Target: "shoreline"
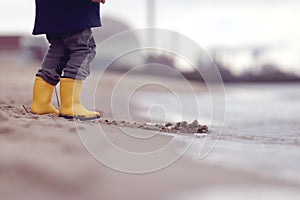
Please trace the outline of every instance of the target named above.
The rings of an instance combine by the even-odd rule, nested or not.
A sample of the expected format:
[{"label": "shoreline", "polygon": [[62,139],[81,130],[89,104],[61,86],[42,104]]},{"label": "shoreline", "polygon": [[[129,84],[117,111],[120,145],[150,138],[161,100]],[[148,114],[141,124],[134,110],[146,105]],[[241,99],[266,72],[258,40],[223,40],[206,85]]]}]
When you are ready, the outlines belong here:
[{"label": "shoreline", "polygon": [[[78,136],[74,122],[58,118],[54,118],[47,116],[32,117],[26,118],[20,118],[8,117],[4,122],[10,124],[1,127],[1,148],[6,149],[0,153],[0,160],[5,161],[0,164],[2,181],[0,181],[0,194],[7,195],[7,199],[18,199],[19,195],[25,192],[29,193],[28,199],[51,199],[55,198],[64,199],[97,199],[101,198],[120,199],[154,199],[174,199],[170,196],[191,195],[195,192],[198,196],[216,187],[226,191],[232,187],[236,188],[240,186],[249,187],[270,189],[279,188],[284,192],[289,191],[296,194],[300,186],[273,177],[263,176],[256,173],[231,168],[223,165],[209,164],[204,161],[196,161],[188,156],[188,152],[169,167],[155,172],[138,175],[124,173],[113,170],[95,160],[84,148]],[[129,148],[133,147],[127,141],[121,140],[116,127],[102,126],[108,132],[113,141],[122,143],[123,147]],[[157,135],[159,140],[146,146],[134,147],[131,151],[148,151],[158,146],[161,141],[170,137]],[[93,126],[88,123],[83,123],[77,127],[84,131],[85,126]],[[3,121],[3,110],[1,116],[1,121]],[[236,192],[241,191],[235,188]],[[127,184],[128,180],[131,184]]]},{"label": "shoreline", "polygon": [[[0,139],[1,148],[0,155],[0,193],[3,198],[9,200],[15,200],[26,194],[23,199],[35,200],[40,199],[60,199],[65,200],[72,199],[76,200],[87,199],[91,200],[102,199],[146,199],[175,199],[185,195],[191,195],[190,199],[196,199],[202,195],[212,194],[210,191],[220,191],[220,197],[228,191],[242,192],[246,187],[246,192],[251,193],[251,189],[274,190],[290,195],[288,199],[297,199],[298,191],[300,186],[274,178],[265,177],[258,173],[248,172],[242,169],[230,169],[223,165],[215,164],[210,165],[204,161],[195,161],[186,154],[167,168],[151,173],[139,174],[141,175],[123,173],[113,170],[96,161],[86,150],[81,141],[77,131],[81,130],[93,139],[93,132],[88,132],[89,128],[100,127],[108,134],[109,138],[119,146],[133,152],[145,152],[152,151],[161,147],[171,140],[171,136],[149,132],[144,132],[145,136],[155,134],[152,141],[142,140],[137,142],[121,132],[118,127],[106,126],[87,122],[77,123],[53,116],[40,116],[28,114],[23,110],[22,105],[30,105],[33,80],[35,69],[11,66],[8,75],[4,67],[0,68],[1,86]],[[105,78],[107,82],[103,91],[103,99],[98,103],[102,103],[104,116],[112,120],[109,110],[109,98],[104,95],[108,95],[113,83],[118,78],[113,76]],[[169,155],[176,155],[183,144],[178,140]],[[100,150],[107,150],[106,144],[101,141],[95,146]],[[141,133],[139,129],[129,129],[134,136],[139,136]],[[128,161],[135,165],[147,166],[147,163],[140,163],[136,161]],[[122,105],[122,99],[118,102]]]}]

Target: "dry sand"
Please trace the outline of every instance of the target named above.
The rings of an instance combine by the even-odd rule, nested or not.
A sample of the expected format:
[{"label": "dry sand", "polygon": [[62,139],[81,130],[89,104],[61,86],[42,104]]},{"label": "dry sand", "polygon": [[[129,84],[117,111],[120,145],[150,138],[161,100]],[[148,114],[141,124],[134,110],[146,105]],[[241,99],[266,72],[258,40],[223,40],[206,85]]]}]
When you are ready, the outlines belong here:
[{"label": "dry sand", "polygon": [[[299,190],[298,186],[261,176],[257,174],[227,169],[219,166],[209,166],[200,161],[196,162],[184,156],[170,166],[156,172],[137,175],[118,172],[103,165],[94,159],[86,150],[79,139],[74,122],[52,116],[39,116],[26,113],[22,107],[23,104],[30,105],[33,80],[36,68],[12,64],[0,65],[0,85],[1,89],[0,112],[0,149],[0,199],[7,200],[28,199],[32,200],[49,199],[68,200],[121,199],[125,200],[142,199],[209,199],[210,195],[220,194],[212,199],[225,199],[234,196],[230,199],[246,199],[251,196],[258,197],[265,197],[262,199],[273,199],[272,193],[280,191],[284,194],[294,194]],[[146,151],[157,147],[170,138],[166,135],[156,135],[156,139],[152,142],[145,142],[133,147],[128,139],[123,139],[117,127],[101,125],[102,129],[109,134],[113,141],[120,141],[122,146],[129,148],[133,151]],[[108,107],[109,102],[105,102],[103,108],[99,108],[109,119],[112,115]],[[77,128],[83,130],[96,124],[90,123],[78,123]],[[110,81],[114,79],[113,75],[107,79],[107,90],[109,90]],[[283,199],[296,199],[296,196],[292,195]],[[133,129],[132,132],[139,134],[140,129]],[[279,200],[282,196],[276,196]],[[106,95],[105,90],[102,95]]]}]

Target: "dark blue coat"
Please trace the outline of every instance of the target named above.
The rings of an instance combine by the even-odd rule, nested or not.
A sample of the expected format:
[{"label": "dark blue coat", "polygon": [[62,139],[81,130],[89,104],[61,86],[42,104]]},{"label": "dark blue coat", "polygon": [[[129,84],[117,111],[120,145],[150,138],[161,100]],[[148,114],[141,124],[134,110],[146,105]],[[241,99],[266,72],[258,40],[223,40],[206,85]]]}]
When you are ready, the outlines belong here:
[{"label": "dark blue coat", "polygon": [[67,33],[87,28],[97,27],[101,26],[100,11],[99,4],[91,2],[91,0],[36,0],[36,13],[35,24],[33,32],[34,35],[41,34],[54,34]]}]

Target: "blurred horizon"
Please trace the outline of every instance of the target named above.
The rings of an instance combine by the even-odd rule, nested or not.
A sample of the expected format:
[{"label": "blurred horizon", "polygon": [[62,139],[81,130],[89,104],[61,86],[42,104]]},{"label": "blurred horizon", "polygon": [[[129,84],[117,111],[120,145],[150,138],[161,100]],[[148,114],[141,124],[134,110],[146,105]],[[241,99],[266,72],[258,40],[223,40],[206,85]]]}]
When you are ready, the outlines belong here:
[{"label": "blurred horizon", "polygon": [[[185,35],[196,42],[207,51],[213,57],[217,57],[224,67],[236,75],[249,71],[254,71],[259,67],[267,65],[272,65],[278,67],[281,71],[300,75],[300,38],[298,34],[300,31],[300,24],[296,22],[300,17],[300,2],[296,0],[289,0],[285,1],[273,0],[260,1],[256,0],[191,0],[184,2],[177,0],[166,0],[162,2],[155,1],[152,24],[154,27],[171,30]],[[20,2],[13,2],[0,0],[0,36],[13,35],[29,36],[33,27],[34,21],[34,1]],[[109,1],[101,7],[101,13],[103,17],[113,19],[119,22],[130,29],[146,28],[149,24],[149,19],[147,19],[147,8],[149,8],[149,0],[137,1],[129,0],[125,2],[119,0]],[[110,24],[104,22],[104,27],[109,27]]]}]

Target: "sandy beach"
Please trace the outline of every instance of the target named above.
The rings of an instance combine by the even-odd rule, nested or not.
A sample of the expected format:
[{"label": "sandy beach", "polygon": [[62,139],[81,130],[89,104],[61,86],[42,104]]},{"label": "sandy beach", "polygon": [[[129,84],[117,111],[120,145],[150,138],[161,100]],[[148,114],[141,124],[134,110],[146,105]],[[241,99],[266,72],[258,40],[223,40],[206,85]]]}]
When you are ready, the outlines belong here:
[{"label": "sandy beach", "polygon": [[[93,141],[93,134],[98,135],[89,129],[100,128],[114,143],[130,152],[145,152],[154,151],[172,140],[172,135],[156,133],[154,138],[150,140],[133,141],[116,126],[102,125],[96,121],[92,122],[76,122],[49,115],[39,116],[28,113],[23,109],[23,105],[30,106],[31,100],[33,80],[38,65],[28,66],[13,63],[2,63],[0,67],[0,85],[1,89],[0,108],[0,119],[1,123],[0,132],[0,197],[4,200],[15,200],[19,199],[28,200],[50,199],[65,200],[80,200],[84,199],[93,200],[106,199],[115,200],[119,199],[126,200],[141,199],[172,200],[183,199],[187,200],[210,199],[285,199],[300,199],[300,182],[294,182],[265,174],[261,172],[258,165],[257,170],[238,169],[202,160],[193,159],[189,151],[167,167],[154,172],[135,174],[121,172],[103,164],[94,158],[87,150],[83,144],[81,136],[85,133],[87,137]],[[103,118],[113,120],[114,115],[111,110],[110,96],[114,81],[118,81],[118,75],[107,73],[103,79],[101,91],[97,92],[97,98],[96,109],[103,113]],[[220,147],[217,152],[225,149],[242,146],[245,140],[233,142],[230,137],[235,133],[227,130]],[[107,156],[115,157],[112,151],[110,155],[109,146],[103,141],[97,141],[94,148],[100,152],[107,152]],[[146,167],[154,163],[142,163],[137,160],[128,160],[124,157],[120,161],[130,166]],[[166,155],[172,157],[177,155],[184,142],[176,140],[171,150]],[[128,128],[129,133],[136,135],[152,135],[151,131],[144,132],[143,130]],[[147,122],[138,115],[134,115],[133,120]],[[140,77],[133,78],[127,84],[134,84]],[[120,107],[123,103],[121,97],[117,103]],[[296,142],[293,146],[299,147]],[[239,155],[243,157],[243,151]],[[138,110],[139,106],[133,108]],[[271,165],[269,171],[273,170]],[[204,88],[199,88],[200,92]],[[124,119],[128,121],[133,119]]]}]

